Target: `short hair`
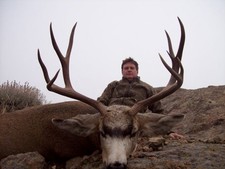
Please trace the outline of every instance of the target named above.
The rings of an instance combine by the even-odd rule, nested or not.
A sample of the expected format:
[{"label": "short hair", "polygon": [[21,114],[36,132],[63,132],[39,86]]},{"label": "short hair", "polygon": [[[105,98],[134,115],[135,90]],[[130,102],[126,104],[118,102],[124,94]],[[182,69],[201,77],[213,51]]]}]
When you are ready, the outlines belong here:
[{"label": "short hair", "polygon": [[121,69],[123,69],[124,64],[129,63],[130,63],[134,64],[137,70],[138,70],[139,67],[138,66],[137,60],[136,62],[133,58],[129,57],[130,58],[126,58],[126,59],[122,61]]}]

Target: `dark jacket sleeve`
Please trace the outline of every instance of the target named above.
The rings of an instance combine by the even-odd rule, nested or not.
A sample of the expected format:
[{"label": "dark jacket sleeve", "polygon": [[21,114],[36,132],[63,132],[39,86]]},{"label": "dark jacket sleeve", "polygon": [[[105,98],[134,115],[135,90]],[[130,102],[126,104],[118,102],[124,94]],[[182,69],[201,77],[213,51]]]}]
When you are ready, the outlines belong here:
[{"label": "dark jacket sleeve", "polygon": [[118,84],[118,81],[114,81],[108,84],[108,85],[103,92],[101,96],[97,98],[97,102],[98,101],[102,103],[107,106],[109,105],[110,100],[112,96],[112,94],[114,90],[114,87],[115,89],[117,82]]},{"label": "dark jacket sleeve", "polygon": [[[163,108],[161,102],[162,101],[158,101],[148,106],[148,109],[152,111],[154,113],[159,113],[163,112]],[[149,97],[151,97],[151,96],[156,94],[157,93],[155,89],[152,87],[151,88],[149,93]]]},{"label": "dark jacket sleeve", "polygon": [[160,101],[158,101],[148,107],[148,109],[149,109],[154,113],[162,113],[163,111],[162,105]]}]

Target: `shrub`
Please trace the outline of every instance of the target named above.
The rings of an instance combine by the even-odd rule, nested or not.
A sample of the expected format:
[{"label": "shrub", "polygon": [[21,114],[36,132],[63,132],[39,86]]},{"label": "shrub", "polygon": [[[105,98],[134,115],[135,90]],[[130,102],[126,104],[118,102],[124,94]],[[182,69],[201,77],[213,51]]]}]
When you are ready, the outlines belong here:
[{"label": "shrub", "polygon": [[31,87],[28,82],[24,82],[26,83],[23,85],[20,84],[15,81],[11,82],[8,81],[0,85],[0,107],[2,112],[10,112],[32,106],[45,104],[46,103],[45,96],[42,94],[41,94],[40,90],[34,87]]}]

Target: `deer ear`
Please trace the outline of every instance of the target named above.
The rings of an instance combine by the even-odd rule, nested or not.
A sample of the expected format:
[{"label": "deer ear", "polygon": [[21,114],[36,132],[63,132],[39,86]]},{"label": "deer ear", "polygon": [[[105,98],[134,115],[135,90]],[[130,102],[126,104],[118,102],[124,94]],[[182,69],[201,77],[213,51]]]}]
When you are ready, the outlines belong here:
[{"label": "deer ear", "polygon": [[86,137],[93,133],[98,131],[99,121],[100,114],[98,113],[96,114],[80,114],[74,117],[67,119],[52,119],[52,123],[59,128],[70,132],[71,133],[78,136]]},{"label": "deer ear", "polygon": [[165,115],[153,113],[147,113],[143,114],[139,113],[137,115],[140,126],[140,132],[142,136],[151,136],[164,135],[169,133],[173,127],[181,121],[184,117],[184,115],[180,114],[175,114]]}]

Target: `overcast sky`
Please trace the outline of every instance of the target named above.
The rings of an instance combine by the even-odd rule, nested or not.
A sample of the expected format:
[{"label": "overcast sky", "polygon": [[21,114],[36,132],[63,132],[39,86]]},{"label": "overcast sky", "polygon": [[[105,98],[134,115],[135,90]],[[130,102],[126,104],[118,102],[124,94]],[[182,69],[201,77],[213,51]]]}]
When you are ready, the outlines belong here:
[{"label": "overcast sky", "polygon": [[[170,76],[168,72],[163,66],[158,56],[159,52],[169,62],[166,52],[167,48],[167,42],[164,30],[167,30],[172,40],[175,52],[179,43],[180,33],[180,29],[177,17],[178,15],[185,26],[186,34],[186,40],[184,49],[182,62],[185,70],[185,76],[182,88],[193,89],[205,87],[212,85],[225,85],[225,0],[219,0],[105,0],[26,0],[0,0],[0,84],[7,81],[16,81],[22,84],[28,81],[30,85],[39,88],[49,102],[57,102],[69,100],[65,97],[46,91],[46,85],[39,65],[37,59],[37,49],[40,49],[41,55],[48,68],[51,78],[60,67],[58,59],[51,44],[49,33],[49,25],[52,21],[54,34],[62,53],[66,52],[70,32],[75,22],[78,22],[71,57],[71,64],[70,66],[71,78],[74,87],[77,91],[95,99],[100,95],[109,82],[121,79],[121,61],[127,57],[132,57],[137,60],[140,66],[139,75],[143,81],[145,81],[155,87],[165,86]],[[59,85],[63,85],[62,79],[60,74],[59,80],[55,81]]]}]

